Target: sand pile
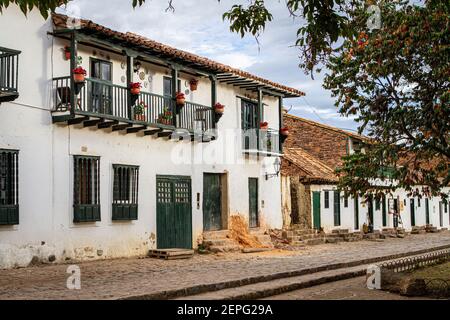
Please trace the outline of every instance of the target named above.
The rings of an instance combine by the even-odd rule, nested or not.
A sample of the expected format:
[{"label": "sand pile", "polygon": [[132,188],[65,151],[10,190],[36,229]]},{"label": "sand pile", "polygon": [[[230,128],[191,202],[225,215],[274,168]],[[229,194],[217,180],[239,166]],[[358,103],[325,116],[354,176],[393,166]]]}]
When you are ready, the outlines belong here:
[{"label": "sand pile", "polygon": [[232,215],[230,218],[230,228],[229,237],[237,242],[245,248],[264,248],[264,246],[258,241],[257,237],[250,234],[249,235],[248,226],[245,220],[242,216],[238,215]]}]

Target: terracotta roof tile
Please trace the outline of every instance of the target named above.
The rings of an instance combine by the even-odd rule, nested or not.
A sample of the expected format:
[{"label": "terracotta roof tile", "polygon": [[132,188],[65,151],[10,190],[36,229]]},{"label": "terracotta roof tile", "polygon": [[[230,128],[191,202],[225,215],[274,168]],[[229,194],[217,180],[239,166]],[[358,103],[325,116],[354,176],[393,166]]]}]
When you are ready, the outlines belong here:
[{"label": "terracotta roof tile", "polygon": [[[81,29],[99,32],[106,36],[124,41],[132,45],[141,46],[172,58],[177,58],[182,59],[189,63],[193,63],[206,68],[212,70],[216,73],[228,73],[236,75],[259,82],[264,85],[267,85],[287,93],[292,96],[301,96],[305,95],[303,92],[297,89],[285,86],[249,73],[212,60],[207,58],[168,46],[158,42],[130,32],[125,33],[112,30],[89,20],[81,19]],[[53,13],[52,17],[55,28],[66,28],[67,24],[66,22],[68,18],[66,15]]]},{"label": "terracotta roof tile", "polygon": [[283,159],[289,162],[295,166],[298,170],[293,169],[289,169],[284,166],[283,169],[284,173],[291,175],[296,175],[300,176],[302,181],[306,182],[327,183],[334,183],[338,182],[338,177],[335,173],[334,170],[318,159],[311,155],[301,148],[287,148],[283,150],[284,152]]}]

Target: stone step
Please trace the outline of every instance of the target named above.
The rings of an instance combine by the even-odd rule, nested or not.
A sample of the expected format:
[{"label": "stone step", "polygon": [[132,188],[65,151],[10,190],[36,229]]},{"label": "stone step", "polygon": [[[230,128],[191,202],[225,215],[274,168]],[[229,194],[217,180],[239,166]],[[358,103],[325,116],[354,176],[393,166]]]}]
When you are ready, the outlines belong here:
[{"label": "stone step", "polygon": [[225,245],[221,246],[213,246],[209,248],[209,252],[210,251],[214,253],[233,252],[237,252],[242,250],[243,249],[242,246],[238,245]]},{"label": "stone step", "polygon": [[349,232],[349,230],[347,229],[336,229],[332,230],[332,233],[335,234],[348,234]]},{"label": "stone step", "polygon": [[226,239],[215,239],[205,240],[203,241],[203,245],[207,248],[218,246],[235,245],[235,243],[233,240],[225,238]]},{"label": "stone step", "polygon": [[227,238],[228,234],[229,234],[229,230],[220,230],[218,231],[207,231],[203,232],[203,239],[207,240],[214,239],[222,239]]},{"label": "stone step", "polygon": [[310,287],[321,284],[355,277],[364,275],[366,273],[367,265],[350,268],[318,272],[316,273],[272,280],[239,286],[240,287],[227,288],[217,291],[201,293],[200,294],[176,298],[176,300],[250,300],[259,299],[287,292]]}]

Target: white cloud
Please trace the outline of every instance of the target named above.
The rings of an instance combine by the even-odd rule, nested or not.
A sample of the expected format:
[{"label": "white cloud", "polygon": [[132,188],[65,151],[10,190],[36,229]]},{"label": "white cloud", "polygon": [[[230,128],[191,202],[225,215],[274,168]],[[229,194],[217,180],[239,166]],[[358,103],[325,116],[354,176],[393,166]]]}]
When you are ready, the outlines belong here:
[{"label": "white cloud", "polygon": [[[165,12],[167,5],[167,0],[147,0],[144,6],[132,10],[131,1],[117,0],[102,1],[82,0],[73,0],[71,4],[79,7],[81,16],[120,31],[130,31],[169,45],[204,56],[235,67],[243,69],[269,79],[304,91],[307,95],[307,103],[302,99],[285,99],[285,106],[293,105],[292,113],[309,118],[316,121],[324,121],[332,125],[356,128],[357,124],[351,119],[340,117],[334,105],[334,101],[329,92],[322,88],[322,76],[318,75],[314,81],[298,67],[299,62],[298,49],[293,46],[296,39],[296,32],[302,20],[291,18],[284,1],[272,1],[266,2],[274,17],[273,21],[268,24],[265,32],[259,39],[260,45],[259,49],[254,37],[248,36],[242,39],[239,35],[230,32],[228,22],[222,20],[222,14],[234,4],[247,3],[246,0],[181,0],[174,0],[175,12]],[[307,112],[312,107],[316,112]]]}]

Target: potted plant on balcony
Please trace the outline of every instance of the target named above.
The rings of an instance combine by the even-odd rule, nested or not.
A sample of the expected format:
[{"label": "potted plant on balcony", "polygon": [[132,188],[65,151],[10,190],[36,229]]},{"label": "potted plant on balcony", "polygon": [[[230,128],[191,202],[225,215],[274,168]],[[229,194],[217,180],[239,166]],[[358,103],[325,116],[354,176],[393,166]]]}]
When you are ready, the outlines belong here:
[{"label": "potted plant on balcony", "polygon": [[288,127],[284,127],[280,129],[280,133],[281,141],[283,144],[284,142],[287,138],[289,135],[289,129]]},{"label": "potted plant on balcony", "polygon": [[141,83],[137,82],[133,82],[131,83],[130,84],[130,93],[133,95],[139,95],[140,93],[141,87]]},{"label": "potted plant on balcony", "polygon": [[214,105],[215,117],[216,124],[218,122],[223,115],[225,106],[218,102]]},{"label": "potted plant on balcony", "polygon": [[86,70],[80,66],[73,70],[73,78],[75,83],[83,83],[85,82],[85,78],[87,74]]},{"label": "potted plant on balcony", "polygon": [[164,108],[163,112],[158,115],[157,122],[161,124],[168,125],[172,125],[172,113],[167,107],[165,108]]},{"label": "potted plant on balcony", "polygon": [[144,101],[140,101],[137,105],[134,106],[134,116],[135,120],[140,121],[144,121],[146,120],[145,111],[148,107],[145,103]]},{"label": "potted plant on balcony", "polygon": [[265,122],[261,122],[260,125],[260,129],[263,130],[267,130],[268,128],[268,122],[264,121]]},{"label": "potted plant on balcony", "polygon": [[71,50],[69,46],[65,46],[63,50],[65,58],[65,60],[70,60],[71,58]]},{"label": "potted plant on balcony", "polygon": [[190,90],[192,91],[196,91],[198,87],[198,82],[200,82],[196,79],[191,79],[190,82]]},{"label": "potted plant on balcony", "polygon": [[176,100],[177,106],[181,106],[181,107],[185,105],[185,94],[181,92],[178,92],[176,95]]}]

